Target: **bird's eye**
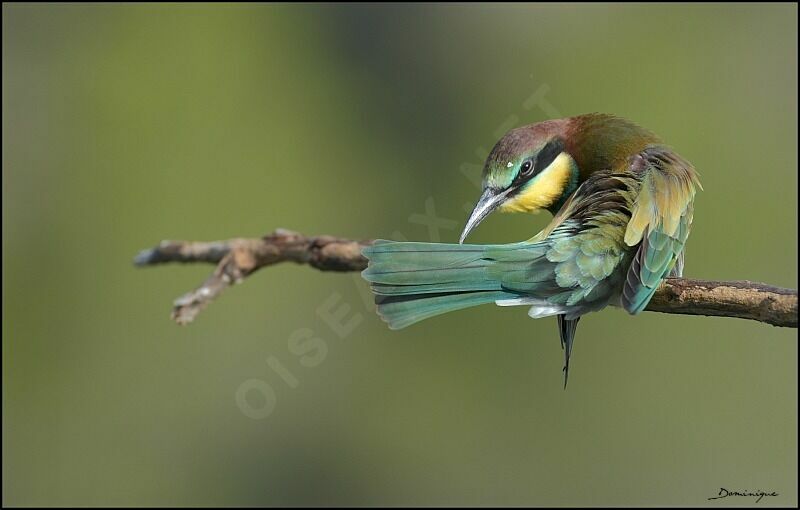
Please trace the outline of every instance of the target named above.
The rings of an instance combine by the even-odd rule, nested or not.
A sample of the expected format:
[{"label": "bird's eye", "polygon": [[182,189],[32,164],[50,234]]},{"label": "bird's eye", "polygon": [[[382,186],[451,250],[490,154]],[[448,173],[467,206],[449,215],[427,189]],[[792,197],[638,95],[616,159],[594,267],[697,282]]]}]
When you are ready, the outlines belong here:
[{"label": "bird's eye", "polygon": [[520,173],[519,171],[521,177],[525,177],[529,176],[532,172],[533,168],[533,164],[530,160],[526,160],[521,166],[520,169]]}]

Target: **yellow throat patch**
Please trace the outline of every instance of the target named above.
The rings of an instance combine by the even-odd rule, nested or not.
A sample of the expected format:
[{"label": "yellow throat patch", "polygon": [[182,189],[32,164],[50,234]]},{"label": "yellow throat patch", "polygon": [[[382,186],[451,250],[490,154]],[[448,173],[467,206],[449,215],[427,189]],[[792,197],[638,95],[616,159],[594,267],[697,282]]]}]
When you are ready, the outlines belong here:
[{"label": "yellow throat patch", "polygon": [[515,196],[499,207],[502,212],[529,212],[537,213],[542,209],[546,208],[556,202],[562,195],[568,183],[574,166],[574,162],[569,154],[561,152],[550,165],[534,178],[533,182],[529,184]]}]

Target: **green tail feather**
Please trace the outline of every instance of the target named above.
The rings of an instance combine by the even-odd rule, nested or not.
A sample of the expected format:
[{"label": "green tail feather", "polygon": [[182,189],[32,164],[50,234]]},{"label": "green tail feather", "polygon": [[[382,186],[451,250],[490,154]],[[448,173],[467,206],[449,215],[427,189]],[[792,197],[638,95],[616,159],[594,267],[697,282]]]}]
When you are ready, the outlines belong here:
[{"label": "green tail feather", "polygon": [[430,317],[465,308],[518,297],[519,293],[504,291],[495,271],[489,271],[490,267],[498,265],[495,260],[485,255],[487,251],[494,249],[508,250],[510,246],[444,244],[379,241],[374,245],[364,249],[362,254],[369,259],[369,266],[361,275],[369,282],[376,297],[378,313],[389,325],[391,329],[400,329]]},{"label": "green tail feather", "polygon": [[495,291],[479,291],[475,292],[455,292],[448,294],[415,294],[398,298],[383,296],[376,296],[377,309],[380,317],[389,324],[391,330],[401,329],[428,318],[453,311],[483,304],[493,303],[498,300],[516,296],[515,294]]}]

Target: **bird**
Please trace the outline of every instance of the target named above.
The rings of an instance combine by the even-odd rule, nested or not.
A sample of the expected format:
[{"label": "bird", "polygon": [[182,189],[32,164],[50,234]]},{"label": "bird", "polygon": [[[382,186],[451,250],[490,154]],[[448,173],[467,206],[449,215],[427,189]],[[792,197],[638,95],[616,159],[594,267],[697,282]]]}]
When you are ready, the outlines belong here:
[{"label": "bird", "polygon": [[[527,306],[530,318],[556,317],[564,358],[563,375],[566,388],[577,325],[583,315],[611,306],[620,307],[633,316],[643,311],[664,278],[683,275],[684,247],[692,224],[695,193],[702,188],[698,173],[690,163],[649,130],[617,115],[594,113],[548,120],[510,130],[495,144],[485,162],[482,175],[482,193],[467,220],[458,243],[400,242],[379,239],[361,251],[369,262],[362,275],[374,293],[377,313],[394,330],[440,314],[490,303],[502,306]],[[546,210],[554,216],[547,226],[528,240],[508,244],[464,244],[469,233],[493,211],[535,213]]]}]

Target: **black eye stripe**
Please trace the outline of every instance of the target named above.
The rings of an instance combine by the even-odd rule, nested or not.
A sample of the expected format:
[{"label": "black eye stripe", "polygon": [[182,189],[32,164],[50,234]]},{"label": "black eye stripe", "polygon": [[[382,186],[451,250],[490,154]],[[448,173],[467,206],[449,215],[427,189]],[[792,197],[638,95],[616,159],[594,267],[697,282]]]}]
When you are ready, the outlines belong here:
[{"label": "black eye stripe", "polygon": [[559,138],[549,141],[541,151],[537,154],[535,166],[535,173],[539,173],[548,167],[563,150],[564,146],[563,141]]},{"label": "black eye stripe", "polygon": [[540,150],[532,164],[532,171],[524,171],[529,161],[523,162],[519,172],[512,183],[512,187],[518,187],[525,183],[544,170],[553,162],[564,149],[564,144],[560,137],[549,142]]}]

